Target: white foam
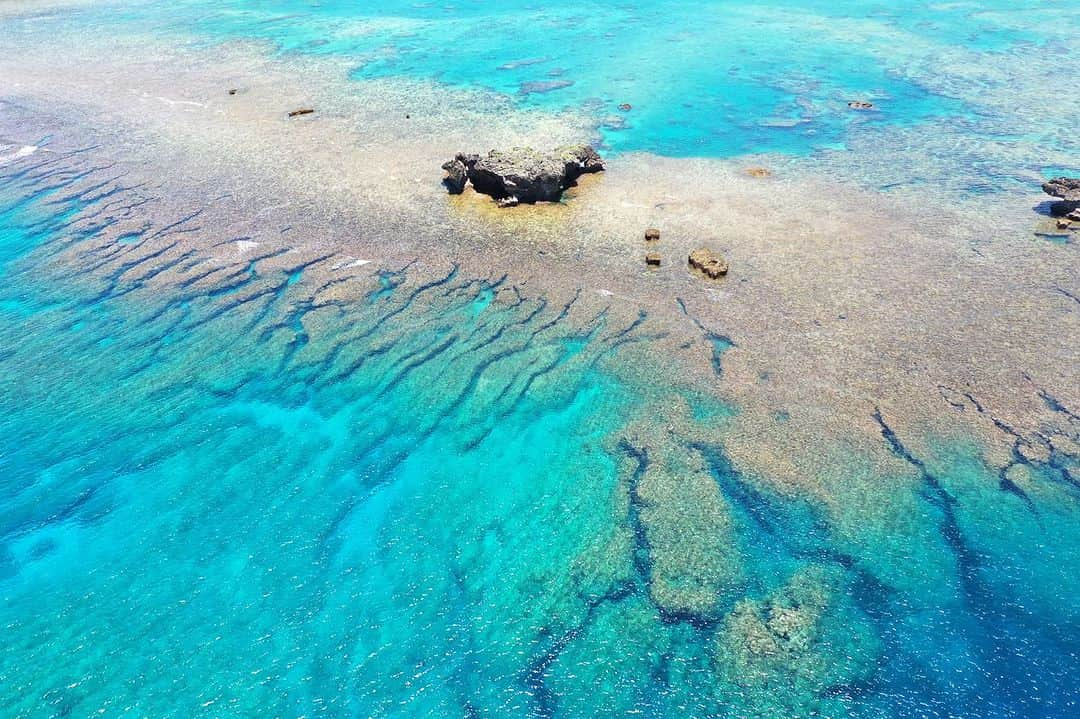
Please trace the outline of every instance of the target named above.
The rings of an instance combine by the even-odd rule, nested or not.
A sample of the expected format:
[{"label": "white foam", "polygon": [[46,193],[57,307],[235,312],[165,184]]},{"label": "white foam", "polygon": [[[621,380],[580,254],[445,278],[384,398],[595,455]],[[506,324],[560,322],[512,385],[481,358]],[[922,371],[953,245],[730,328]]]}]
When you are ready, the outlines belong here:
[{"label": "white foam", "polygon": [[598,295],[607,298],[617,298],[617,299],[629,302],[638,302],[633,298],[619,294],[604,288],[599,288],[595,290]]},{"label": "white foam", "polygon": [[335,264],[332,268],[333,270],[354,268],[363,266],[371,263],[372,260],[350,258],[346,261]]},{"label": "white foam", "polygon": [[158,96],[155,98],[171,106],[182,105],[198,107],[202,108],[207,106],[205,104],[193,101],[181,100],[173,100],[162,96]]},{"label": "white foam", "polygon": [[30,145],[25,145],[20,147],[15,152],[8,154],[0,155],[0,165],[7,164],[16,160],[28,157],[34,154],[39,148],[38,146]]},{"label": "white foam", "polygon": [[140,92],[132,88],[131,93],[137,93],[141,98],[148,99],[152,98],[170,106],[176,106],[178,105],[205,108],[207,104],[189,100],[179,100],[173,99],[163,96],[154,96],[146,92]]}]

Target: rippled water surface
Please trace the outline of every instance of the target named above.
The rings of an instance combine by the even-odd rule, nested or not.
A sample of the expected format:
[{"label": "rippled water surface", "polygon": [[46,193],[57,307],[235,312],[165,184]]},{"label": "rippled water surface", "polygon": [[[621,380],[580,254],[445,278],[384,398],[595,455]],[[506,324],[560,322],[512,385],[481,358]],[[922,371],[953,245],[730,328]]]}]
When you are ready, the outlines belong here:
[{"label": "rippled water surface", "polygon": [[625,348],[650,339],[647,321],[571,318],[576,297],[558,303],[454,271],[410,281],[408,269],[388,270],[360,298],[333,301],[304,277],[327,259],[256,251],[221,268],[179,244],[186,222],[150,223],[119,244],[98,238],[140,204],[93,171],[64,170],[67,160],[34,158],[4,168],[0,347],[1,617],[7,650],[0,661],[6,715],[293,716],[588,716],[643,713],[655,716],[1067,716],[1077,701],[1074,673],[1080,611],[1074,592],[1078,554],[1076,462],[1063,435],[1045,460],[1018,460],[1032,480],[1026,491],[1001,492],[999,478],[967,446],[943,446],[934,459],[916,457],[880,415],[881,441],[916,472],[916,482],[875,476],[853,458],[847,485],[850,518],[831,517],[811,499],[782,498],[733,468],[713,435],[737,410],[686,390],[641,387],[618,371]]},{"label": "rippled water surface", "polygon": [[[222,264],[183,243],[198,222],[145,217],[139,193],[45,140],[42,151],[0,164],[0,628],[0,716],[306,717],[1068,717],[1080,712],[1080,511],[1080,419],[1050,394],[1044,398],[1062,428],[1036,453],[1017,450],[1011,472],[985,465],[975,445],[942,438],[925,457],[878,412],[879,439],[904,472],[883,474],[854,453],[842,468],[841,509],[737,471],[718,438],[740,409],[685,387],[642,382],[633,351],[664,332],[647,318],[580,310],[580,296],[549,297],[504,278],[382,267],[362,292],[338,295],[329,257],[256,247]],[[584,108],[599,118],[608,147],[682,155],[786,152],[803,156],[844,145],[875,126],[901,131],[947,120],[980,139],[1010,133],[992,96],[996,69],[949,74],[951,86],[932,85],[927,65],[943,47],[1006,63],[1018,53],[1076,55],[1054,37],[1067,2],[894,4],[857,2],[499,4],[232,2],[113,7],[111,20],[191,33],[209,43],[229,37],[269,37],[284,51],[355,56],[355,77],[421,76],[456,85],[490,87],[540,109]],[[1040,142],[1068,151],[1065,109],[1026,126]],[[848,109],[848,99],[871,99],[879,109],[862,115]],[[1024,167],[1000,156],[992,172],[1020,173]],[[712,334],[718,376],[727,339]],[[84,10],[85,23],[101,22],[103,10]]]},{"label": "rippled water surface", "polygon": [[[884,3],[873,0],[770,0],[763,2],[657,0],[653,2],[545,4],[526,0],[490,4],[401,1],[374,2],[272,0],[267,2],[182,0],[176,3],[135,6],[123,19],[210,39],[256,38],[269,40],[283,52],[347,57],[355,61],[355,77],[428,77],[455,86],[489,88],[516,98],[522,106],[582,110],[597,122],[609,150],[646,150],[672,156],[728,156],[758,152],[805,154],[816,150],[845,148],[860,138],[874,139],[890,128],[934,127],[936,133],[956,138],[955,159],[1005,177],[1060,161],[1076,167],[1075,109],[1057,101],[1056,76],[1080,62],[1072,4],[1054,0]],[[1034,143],[1038,153],[1004,162],[989,148],[999,142]],[[851,101],[871,101],[875,109],[863,113],[847,107]],[[920,143],[920,137],[901,134],[899,142]]]}]

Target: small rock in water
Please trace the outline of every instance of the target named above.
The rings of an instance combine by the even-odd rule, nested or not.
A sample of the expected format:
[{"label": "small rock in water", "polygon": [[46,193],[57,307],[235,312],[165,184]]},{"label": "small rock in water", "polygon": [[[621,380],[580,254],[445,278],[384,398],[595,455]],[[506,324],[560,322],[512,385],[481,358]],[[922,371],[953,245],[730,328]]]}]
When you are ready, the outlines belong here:
[{"label": "small rock in water", "polygon": [[228,95],[232,96],[237,94],[237,89],[233,88],[228,90]]},{"label": "small rock in water", "polygon": [[1072,233],[1074,229],[1070,221],[1065,218],[1049,218],[1039,222],[1036,227],[1034,233],[1036,236],[1054,240],[1061,240],[1068,241],[1072,238]]},{"label": "small rock in water", "polygon": [[661,265],[661,255],[658,253],[648,253],[645,257],[645,261],[648,266],[653,266],[657,267]]},{"label": "small rock in water", "polygon": [[1058,177],[1043,183],[1042,188],[1045,193],[1062,199],[1068,201],[1076,201],[1080,202],[1080,178]]},{"label": "small rock in water", "polygon": [[689,265],[693,268],[701,272],[711,279],[716,279],[728,273],[729,267],[727,262],[721,255],[706,248],[699,248],[690,253],[688,260]]},{"label": "small rock in water", "polygon": [[761,167],[750,167],[745,169],[746,174],[752,177],[759,178],[769,177],[772,173],[767,168]]},{"label": "small rock in water", "polygon": [[628,103],[623,103],[618,106],[618,110],[625,112],[632,110],[632,105]]},{"label": "small rock in water", "polygon": [[862,111],[874,109],[874,105],[870,102],[864,101],[852,101],[847,104],[849,108]]},{"label": "small rock in water", "polygon": [[655,228],[650,228],[645,231],[645,240],[650,242],[654,242],[660,240],[660,230]]},{"label": "small rock in water", "polygon": [[1080,178],[1058,177],[1043,183],[1042,188],[1045,193],[1054,197],[1060,198],[1061,201],[1050,203],[1050,214],[1056,217],[1070,217],[1075,213],[1080,215]]},{"label": "small rock in water", "polygon": [[1051,202],[1049,208],[1049,212],[1052,217],[1068,217],[1077,213],[1080,208],[1080,201],[1058,201],[1056,202]]},{"label": "small rock in water", "polygon": [[314,108],[299,108],[288,113],[288,117],[295,117],[314,113]]}]

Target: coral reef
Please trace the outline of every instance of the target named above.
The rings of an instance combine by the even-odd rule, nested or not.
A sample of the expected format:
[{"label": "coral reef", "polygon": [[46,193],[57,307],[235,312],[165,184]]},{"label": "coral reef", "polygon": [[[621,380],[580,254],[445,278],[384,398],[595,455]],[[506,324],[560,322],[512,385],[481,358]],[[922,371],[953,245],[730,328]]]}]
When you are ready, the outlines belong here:
[{"label": "coral reef", "polygon": [[742,599],[722,623],[715,639],[715,671],[724,684],[739,687],[757,716],[805,716],[816,710],[824,715],[836,715],[824,708],[843,694],[843,688],[867,677],[874,670],[881,646],[867,617],[853,607],[839,570],[808,566],[795,574],[785,586],[761,599]]}]

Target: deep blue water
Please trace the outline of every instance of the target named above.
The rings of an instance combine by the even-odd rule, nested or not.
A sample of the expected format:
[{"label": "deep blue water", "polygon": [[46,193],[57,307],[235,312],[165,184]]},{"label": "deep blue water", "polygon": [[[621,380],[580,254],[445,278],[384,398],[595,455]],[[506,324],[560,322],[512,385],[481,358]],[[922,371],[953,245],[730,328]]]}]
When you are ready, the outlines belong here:
[{"label": "deep blue water", "polygon": [[[358,298],[338,299],[321,284],[327,259],[259,247],[222,268],[166,231],[175,217],[151,217],[138,197],[73,155],[40,153],[0,166],[0,628],[0,717],[300,717],[1068,717],[1080,712],[1080,527],[1077,411],[1046,395],[1058,429],[1047,434],[1045,460],[1016,459],[1023,487],[982,462],[977,445],[939,441],[925,457],[880,414],[881,444],[907,472],[885,475],[858,453],[820,470],[836,501],[772,493],[768,482],[733,468],[720,438],[740,409],[677,386],[641,386],[629,347],[649,340],[650,321],[574,315],[574,297],[548,298],[497,279],[387,266]],[[966,46],[990,64],[1053,42],[1066,3],[662,2],[647,3],[504,4],[184,2],[86,10],[83,20],[191,33],[205,43],[262,36],[287,53],[334,53],[356,58],[354,76],[427,78],[508,93],[522,106],[624,117],[626,127],[601,129],[608,148],[685,156],[777,151],[804,157],[882,128],[913,128],[953,116],[968,124],[975,144],[1004,132],[998,106],[979,104],[979,80],[947,91],[922,83],[941,48]],[[710,333],[719,378],[730,339]],[[524,82],[573,81],[544,93],[521,93]],[[102,241],[122,216],[142,228]],[[1048,114],[1045,137],[1051,145],[1065,115]],[[872,99],[877,113],[853,113],[846,102]]]}]

